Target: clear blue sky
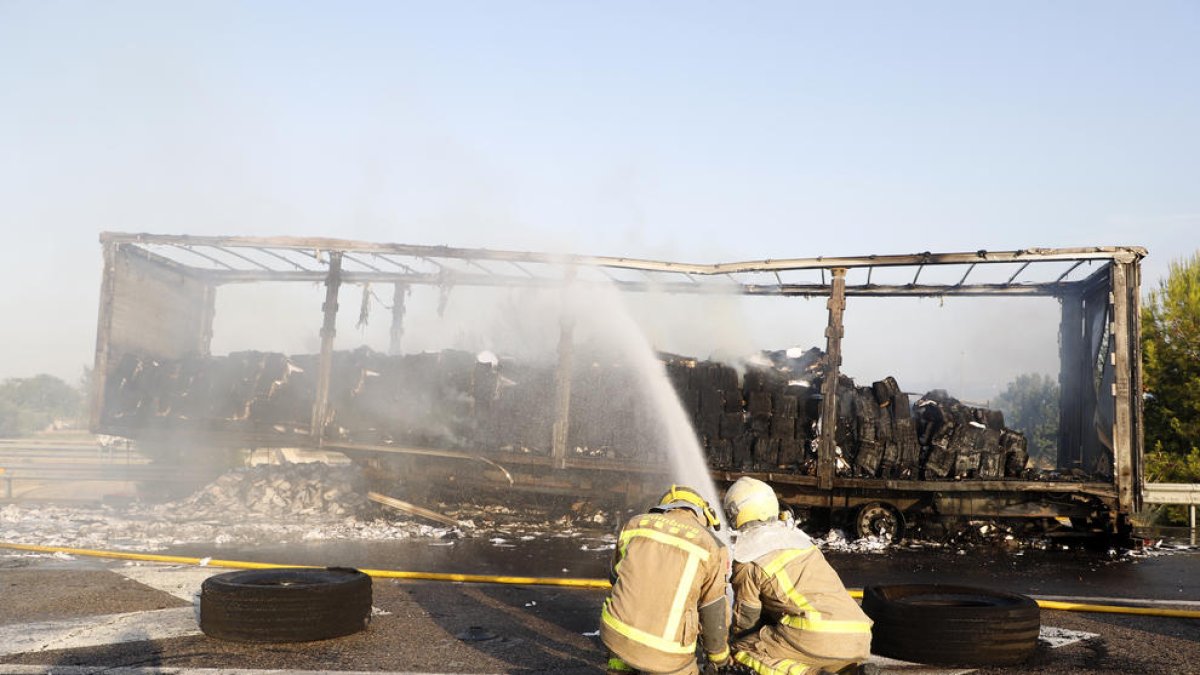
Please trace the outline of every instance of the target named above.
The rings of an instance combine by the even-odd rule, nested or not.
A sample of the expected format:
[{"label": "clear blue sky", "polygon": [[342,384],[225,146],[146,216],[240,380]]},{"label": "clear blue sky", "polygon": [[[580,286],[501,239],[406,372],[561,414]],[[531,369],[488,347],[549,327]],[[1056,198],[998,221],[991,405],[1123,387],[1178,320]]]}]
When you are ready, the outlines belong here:
[{"label": "clear blue sky", "polygon": [[0,378],[48,371],[72,380],[91,359],[100,273],[100,230],[204,234],[292,234],[485,247],[518,247],[709,261],[772,257],[1125,244],[1147,246],[1146,287],[1154,285],[1170,261],[1200,249],[1200,5],[1195,2],[878,2],[874,3],[538,2],[0,2],[0,230],[4,231]]}]

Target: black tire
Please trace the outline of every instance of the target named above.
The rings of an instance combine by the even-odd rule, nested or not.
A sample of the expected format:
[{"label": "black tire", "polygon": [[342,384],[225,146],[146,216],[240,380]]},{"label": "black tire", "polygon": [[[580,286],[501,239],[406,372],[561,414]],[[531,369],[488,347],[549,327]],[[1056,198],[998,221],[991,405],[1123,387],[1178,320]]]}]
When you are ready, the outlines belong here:
[{"label": "black tire", "polygon": [[323,569],[293,568],[239,571],[221,574],[206,579],[201,586],[199,624],[203,633],[213,638],[244,642],[304,642],[345,636],[365,629],[369,621],[372,602],[371,578],[359,570],[332,567]]},{"label": "black tire", "polygon": [[872,630],[872,653],[911,662],[940,665],[969,666],[1015,665],[1024,662],[1036,649],[1040,627],[1040,609],[1033,599],[1022,595],[971,587],[944,585],[877,585],[864,588],[862,608],[875,623]]}]

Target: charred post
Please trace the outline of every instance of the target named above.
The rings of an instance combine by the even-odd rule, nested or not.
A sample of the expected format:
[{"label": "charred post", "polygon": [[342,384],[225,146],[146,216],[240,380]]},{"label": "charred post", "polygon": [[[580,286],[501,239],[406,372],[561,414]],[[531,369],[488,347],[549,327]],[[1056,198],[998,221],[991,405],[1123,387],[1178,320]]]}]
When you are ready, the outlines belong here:
[{"label": "charred post", "polygon": [[1115,399],[1115,407],[1112,434],[1115,475],[1119,500],[1122,505],[1133,506],[1136,481],[1135,469],[1131,455],[1135,405],[1132,398],[1141,392],[1132,391],[1132,371],[1134,367],[1130,358],[1132,345],[1129,338],[1130,314],[1136,306],[1131,300],[1129,272],[1130,263],[1114,261],[1112,283],[1113,322],[1111,331],[1114,377],[1112,395]]},{"label": "charred post", "polygon": [[565,312],[560,323],[560,337],[558,347],[558,358],[555,381],[555,419],[552,429],[552,446],[551,451],[553,468],[565,469],[567,444],[570,428],[570,408],[573,354],[574,349],[573,340],[574,322]]},{"label": "charred post", "polygon": [[1083,297],[1075,294],[1062,296],[1062,317],[1060,327],[1060,371],[1059,375],[1060,389],[1059,412],[1060,416],[1057,465],[1058,470],[1065,470],[1082,465],[1083,395],[1091,370],[1088,360],[1084,330]]},{"label": "charred post", "polygon": [[398,282],[393,284],[392,322],[390,330],[389,355],[401,355],[401,343],[404,331],[403,324],[406,311],[406,299],[410,289],[408,284]]},{"label": "charred post", "polygon": [[818,485],[820,489],[832,489],[835,467],[835,435],[837,428],[838,394],[841,359],[841,342],[844,331],[843,318],[845,307],[845,268],[833,268],[831,272],[831,294],[827,302],[829,316],[827,329],[826,364],[822,386],[821,427],[818,445],[818,465],[817,469]]},{"label": "charred post", "polygon": [[103,405],[110,346],[110,337],[112,333],[113,311],[115,288],[115,260],[117,243],[105,242],[103,246],[103,275],[100,295],[98,325],[96,340],[95,359],[92,374],[92,386],[90,406],[90,428],[95,429],[100,425],[103,414]]},{"label": "charred post", "polygon": [[322,307],[324,316],[321,332],[321,349],[318,367],[318,376],[314,400],[311,425],[311,434],[319,441],[324,438],[325,425],[328,419],[328,400],[332,367],[334,338],[336,333],[336,317],[338,309],[338,294],[341,283],[341,268],[342,254],[339,250],[330,252],[329,267],[325,282],[326,290],[326,298]]}]

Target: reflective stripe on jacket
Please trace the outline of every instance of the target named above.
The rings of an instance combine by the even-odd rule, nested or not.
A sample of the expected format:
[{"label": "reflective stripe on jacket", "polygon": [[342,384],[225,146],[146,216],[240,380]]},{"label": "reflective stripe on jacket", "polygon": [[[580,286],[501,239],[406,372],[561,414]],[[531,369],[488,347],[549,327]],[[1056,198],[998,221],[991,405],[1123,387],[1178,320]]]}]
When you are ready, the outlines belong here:
[{"label": "reflective stripe on jacket", "polygon": [[[779,624],[779,636],[796,648],[807,653],[831,657],[864,658],[869,655],[871,621],[847,592],[839,577],[816,547],[811,544],[802,548],[788,548],[765,552],[751,562],[734,562],[733,587],[735,595],[735,621],[745,616],[755,616],[761,613],[763,619]],[[747,631],[754,626],[735,624],[735,632]]]},{"label": "reflective stripe on jacket", "polygon": [[[725,597],[729,567],[728,550],[693,513],[684,509],[634,516],[621,530],[613,559],[614,585],[601,611],[601,639],[612,652],[639,670],[667,672],[679,669],[694,661],[700,621],[698,608]],[[723,642],[717,645],[703,645],[709,653],[724,651],[728,646]]]}]

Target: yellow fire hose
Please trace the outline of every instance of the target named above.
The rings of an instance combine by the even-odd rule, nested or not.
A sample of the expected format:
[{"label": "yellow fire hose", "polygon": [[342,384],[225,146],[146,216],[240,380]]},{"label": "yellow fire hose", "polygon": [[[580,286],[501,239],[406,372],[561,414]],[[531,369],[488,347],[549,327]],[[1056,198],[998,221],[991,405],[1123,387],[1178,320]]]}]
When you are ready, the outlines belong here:
[{"label": "yellow fire hose", "polygon": [[[74,555],[79,556],[237,569],[321,568],[321,566],[291,565],[150,554],[131,552],[68,548],[0,542],[0,548],[41,553]],[[511,576],[360,569],[373,578],[385,578],[472,583],[551,586],[596,589],[607,589],[612,586],[607,580],[601,579]],[[1065,611],[1200,619],[1200,610],[1194,610],[1094,604],[1046,600],[1037,600],[1038,605],[1045,609]],[[861,599],[863,591],[852,588],[849,592],[853,598]]]},{"label": "yellow fire hose", "polygon": [[[54,547],[0,542],[0,548],[53,554],[58,553],[81,556],[238,569],[321,568],[324,566],[291,565],[147,554],[142,553]],[[606,589],[611,586],[607,580],[594,579],[508,576],[360,569],[373,578],[394,578],[401,579],[523,585],[538,585]]]}]

